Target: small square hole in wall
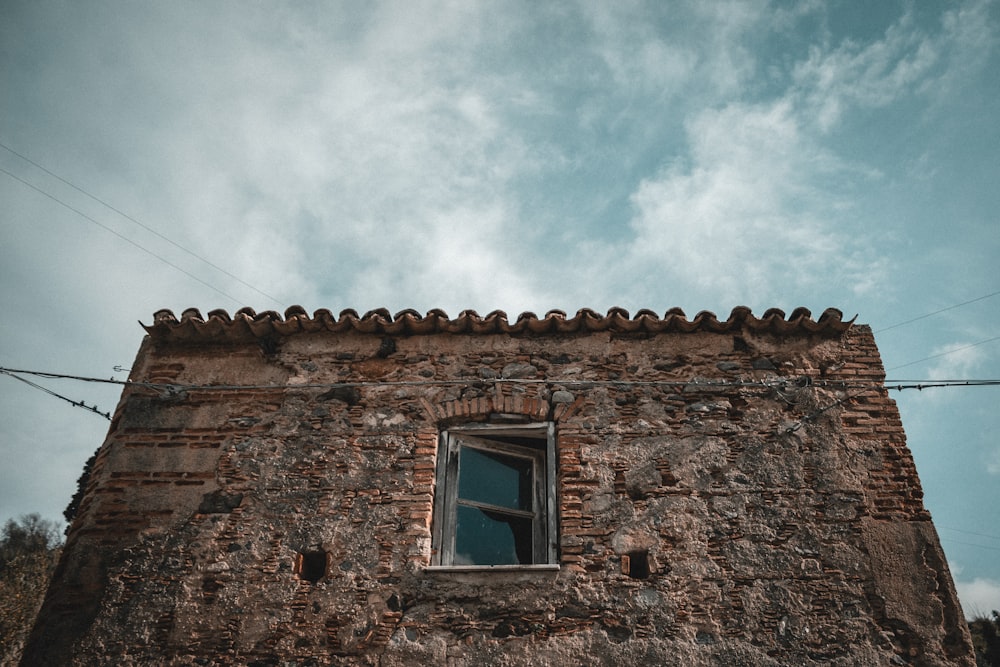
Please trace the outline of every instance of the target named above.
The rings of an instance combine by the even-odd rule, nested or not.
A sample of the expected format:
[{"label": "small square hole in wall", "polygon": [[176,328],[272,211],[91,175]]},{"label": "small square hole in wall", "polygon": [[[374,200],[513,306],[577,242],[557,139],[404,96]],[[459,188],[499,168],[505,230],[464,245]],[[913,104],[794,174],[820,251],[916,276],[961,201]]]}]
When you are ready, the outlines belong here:
[{"label": "small square hole in wall", "polygon": [[301,552],[297,554],[295,563],[294,572],[300,579],[315,583],[325,576],[327,567],[327,554],[324,550]]},{"label": "small square hole in wall", "polygon": [[622,556],[621,561],[622,573],[634,579],[645,579],[649,577],[650,573],[648,557],[648,552],[644,550],[639,551],[633,551]]}]

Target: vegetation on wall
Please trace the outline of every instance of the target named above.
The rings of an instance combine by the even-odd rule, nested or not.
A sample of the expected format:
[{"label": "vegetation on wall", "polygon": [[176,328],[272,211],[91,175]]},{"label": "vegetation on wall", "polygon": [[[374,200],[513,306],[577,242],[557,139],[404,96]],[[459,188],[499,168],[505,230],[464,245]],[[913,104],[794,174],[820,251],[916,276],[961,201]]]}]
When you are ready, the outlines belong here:
[{"label": "vegetation on wall", "polygon": [[0,532],[0,665],[12,665],[17,664],[28,634],[43,600],[49,580],[57,562],[62,545],[60,532],[56,523],[43,519],[37,514],[29,514],[16,521],[9,519]]},{"label": "vegetation on wall", "polygon": [[77,481],[77,487],[75,492],[68,505],[63,512],[64,517],[67,523],[67,532],[78,511],[91,475],[96,460],[98,448],[88,459],[85,463],[81,474]]}]

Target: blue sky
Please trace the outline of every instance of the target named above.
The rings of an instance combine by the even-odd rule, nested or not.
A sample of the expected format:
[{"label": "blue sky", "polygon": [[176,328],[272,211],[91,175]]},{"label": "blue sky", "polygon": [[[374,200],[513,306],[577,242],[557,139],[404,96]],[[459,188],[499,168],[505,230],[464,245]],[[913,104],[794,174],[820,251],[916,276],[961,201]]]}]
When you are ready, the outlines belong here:
[{"label": "blue sky", "polygon": [[[0,247],[0,366],[123,379],[143,334],[137,323],[161,308],[326,308],[508,311],[576,310],[581,307],[730,312],[731,307],[840,309],[873,326],[891,380],[1000,379],[1000,129],[1000,6],[995,2],[563,2],[206,3],[8,2],[0,4],[0,144]],[[895,392],[932,513],[968,613],[1000,608],[1000,459],[998,387]],[[0,519],[35,511],[57,519],[73,491],[83,463],[104,438],[106,420],[0,376]],[[49,380],[40,384],[111,411],[119,393],[111,386]]]}]

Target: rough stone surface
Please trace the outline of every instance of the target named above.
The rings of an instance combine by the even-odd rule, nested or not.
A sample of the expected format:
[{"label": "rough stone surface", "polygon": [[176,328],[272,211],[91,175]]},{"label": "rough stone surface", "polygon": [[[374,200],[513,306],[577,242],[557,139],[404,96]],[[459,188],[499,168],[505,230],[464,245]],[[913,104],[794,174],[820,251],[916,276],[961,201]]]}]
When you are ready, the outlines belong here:
[{"label": "rough stone surface", "polygon": [[[884,372],[869,328],[856,325],[839,335],[696,332],[630,335],[611,331],[545,335],[445,334],[398,336],[322,332],[202,344],[146,338],[133,367],[132,380],[187,386],[171,391],[136,384],[125,389],[25,657],[24,665],[568,665],[973,665],[972,649],[938,539],[921,499],[921,490],[894,403],[881,386]],[[558,463],[559,570],[451,571],[429,568],[437,445],[441,429],[500,416],[555,422]]]}]

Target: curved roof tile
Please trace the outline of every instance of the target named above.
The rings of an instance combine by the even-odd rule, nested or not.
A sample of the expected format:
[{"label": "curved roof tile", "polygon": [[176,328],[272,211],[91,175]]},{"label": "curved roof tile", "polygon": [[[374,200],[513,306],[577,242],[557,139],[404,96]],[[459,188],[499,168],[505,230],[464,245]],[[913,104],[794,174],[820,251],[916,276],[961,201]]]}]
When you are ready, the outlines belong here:
[{"label": "curved roof tile", "polygon": [[301,306],[290,306],[283,315],[273,311],[256,312],[251,308],[240,308],[232,317],[224,310],[212,310],[205,319],[197,308],[183,310],[179,320],[170,309],[154,312],[152,325],[141,325],[156,340],[201,342],[232,341],[326,331],[337,333],[348,331],[384,335],[471,334],[546,335],[609,331],[627,333],[685,333],[699,331],[722,333],[743,329],[782,335],[805,334],[840,335],[852,325],[855,318],[845,321],[840,310],[828,308],[814,321],[808,308],[796,308],[786,320],[784,311],[776,308],[768,309],[759,319],[745,306],[734,307],[727,320],[720,321],[712,311],[702,311],[689,320],[680,308],[669,309],[662,318],[651,310],[641,309],[631,318],[627,310],[615,307],[603,315],[584,307],[571,317],[558,310],[551,310],[542,318],[530,312],[521,313],[512,323],[504,311],[496,310],[483,317],[473,310],[464,310],[453,320],[443,310],[435,309],[423,315],[412,309],[403,310],[393,315],[384,308],[371,310],[360,316],[352,309],[343,309],[337,317],[326,309],[315,310],[311,318]]}]

